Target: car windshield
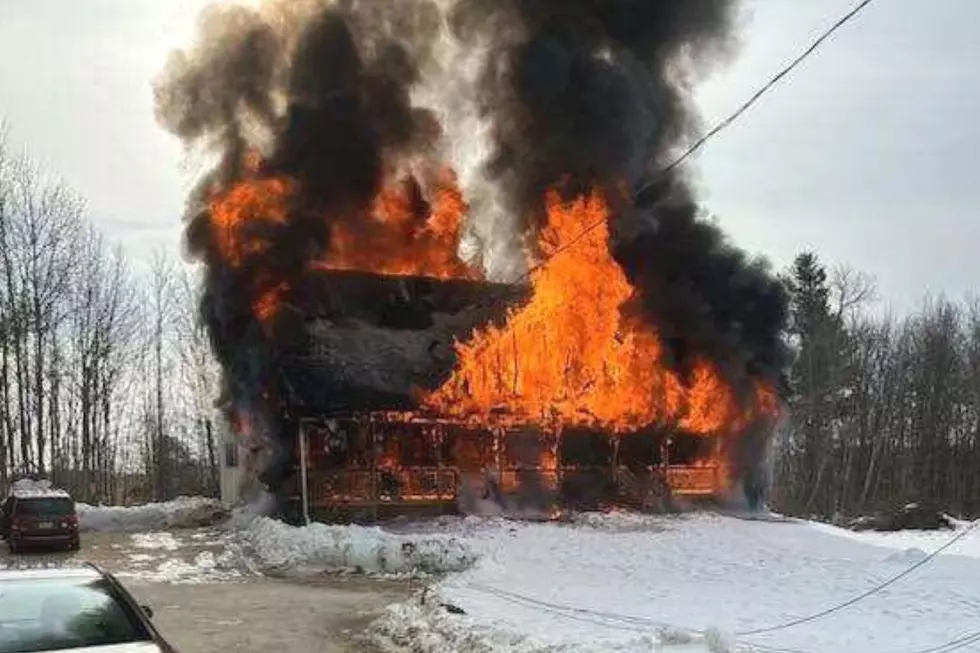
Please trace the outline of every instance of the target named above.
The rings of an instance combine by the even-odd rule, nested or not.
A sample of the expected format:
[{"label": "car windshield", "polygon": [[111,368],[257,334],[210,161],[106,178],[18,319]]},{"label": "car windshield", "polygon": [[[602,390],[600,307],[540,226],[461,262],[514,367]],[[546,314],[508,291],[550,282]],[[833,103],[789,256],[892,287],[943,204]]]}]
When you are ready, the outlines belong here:
[{"label": "car windshield", "polygon": [[72,500],[67,498],[53,497],[39,498],[19,499],[16,504],[15,511],[16,515],[24,517],[62,517],[74,513],[74,506]]},{"label": "car windshield", "polygon": [[31,579],[11,581],[0,581],[0,653],[25,653],[122,644],[152,640],[150,633],[129,608],[124,605],[110,584],[104,580],[93,581]]}]

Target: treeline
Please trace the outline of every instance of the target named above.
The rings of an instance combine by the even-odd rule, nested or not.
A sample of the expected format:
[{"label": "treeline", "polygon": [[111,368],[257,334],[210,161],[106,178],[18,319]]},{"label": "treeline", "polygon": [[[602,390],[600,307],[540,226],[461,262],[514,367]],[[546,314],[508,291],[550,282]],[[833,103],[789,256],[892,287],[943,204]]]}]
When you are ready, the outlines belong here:
[{"label": "treeline", "polygon": [[927,299],[907,317],[876,316],[869,311],[875,290],[867,279],[846,269],[829,273],[812,252],[800,255],[785,280],[793,301],[790,337],[798,355],[791,371],[790,418],[775,442],[772,503],[786,513],[831,519],[893,509],[909,502],[918,502],[965,517],[980,514],[980,299],[956,303],[943,298]]},{"label": "treeline", "polygon": [[215,374],[204,336],[195,325],[196,284],[189,271],[160,253],[147,271],[131,267],[119,246],[111,245],[87,218],[84,201],[64,184],[48,175],[25,154],[15,151],[0,124],[0,487],[14,476],[33,475],[48,478],[86,501],[119,501],[169,498],[180,493],[216,493],[218,483],[216,435],[211,424],[211,408],[202,398],[215,396]]}]

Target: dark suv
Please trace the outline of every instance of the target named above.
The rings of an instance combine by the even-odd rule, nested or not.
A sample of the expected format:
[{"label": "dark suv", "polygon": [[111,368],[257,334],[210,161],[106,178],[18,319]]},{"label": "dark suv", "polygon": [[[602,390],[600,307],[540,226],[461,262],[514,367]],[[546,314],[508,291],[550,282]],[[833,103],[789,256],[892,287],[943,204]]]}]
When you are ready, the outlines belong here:
[{"label": "dark suv", "polygon": [[51,489],[20,489],[15,485],[3,504],[0,516],[0,532],[7,541],[10,552],[17,553],[29,547],[54,547],[75,551],[80,548],[79,525],[74,501],[67,492]]}]

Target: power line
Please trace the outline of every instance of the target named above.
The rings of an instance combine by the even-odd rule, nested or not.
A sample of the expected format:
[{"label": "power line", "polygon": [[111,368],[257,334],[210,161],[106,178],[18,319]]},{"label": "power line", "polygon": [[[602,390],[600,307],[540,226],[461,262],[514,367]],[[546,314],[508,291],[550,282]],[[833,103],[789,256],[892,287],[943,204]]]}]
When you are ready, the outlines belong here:
[{"label": "power line", "polygon": [[941,553],[974,531],[980,524],[980,519],[972,523],[943,545],[925,557],[898,574],[847,601],[813,614],[776,625],[736,633],[736,637],[749,636],[779,631],[817,620],[856,604],[878,593],[909,575],[933,560]]},{"label": "power line", "polygon": [[[622,630],[634,632],[648,633],[651,625],[663,628],[673,627],[666,623],[642,623],[630,624],[630,617],[610,614],[606,616],[602,613],[580,608],[547,602],[497,588],[467,582],[467,587],[477,591],[494,596],[508,602],[526,607],[531,607],[569,619],[602,626],[617,630]],[[624,623],[609,623],[609,621],[618,622]]]},{"label": "power line", "polygon": [[913,651],[906,651],[901,653],[950,653],[975,643],[980,642],[980,630],[977,630],[940,645],[924,649],[920,649]]},{"label": "power line", "polygon": [[[875,0],[863,0],[856,7],[843,16],[824,32],[805,50],[772,78],[729,116],[717,124],[668,165],[659,172],[660,177],[672,171],[701,149],[711,140],[734,124],[760,100],[801,64],[813,54],[841,28],[851,21]],[[532,273],[548,264],[551,260],[579,242],[583,237],[603,224],[607,220],[604,218],[588,226],[574,238],[551,254],[548,258],[533,267],[517,281],[523,281]],[[641,188],[636,194],[640,196],[655,185],[652,183]]]},{"label": "power line", "polygon": [[[619,631],[649,634],[651,626],[666,630],[678,631],[703,638],[707,636],[707,631],[679,626],[665,622],[573,607],[536,599],[490,586],[468,583],[466,587],[494,596],[515,605],[534,608],[569,620],[592,624]],[[798,649],[781,648],[746,642],[752,649],[768,653],[809,653]]]},{"label": "power line", "polygon": [[[673,625],[652,619],[558,604],[479,584],[467,583],[467,587],[505,599],[536,607],[581,621],[589,621],[615,629],[635,631],[644,627],[677,628]],[[980,519],[972,523],[930,554],[891,578],[844,602],[810,615],[772,626],[734,633],[735,637],[740,638],[780,631],[817,620],[850,607],[880,592],[921,568],[978,528],[980,524]],[[980,630],[932,648],[902,653],[947,653],[980,641]],[[787,653],[803,653],[790,649],[780,649],[747,642],[758,648]],[[703,635],[703,631],[687,628],[680,628],[687,632]],[[600,622],[594,619],[606,620]]]},{"label": "power line", "polygon": [[[636,630],[642,632],[648,632],[650,627],[665,628],[673,628],[698,634],[702,632],[695,629],[681,628],[668,623],[645,618],[593,610],[549,602],[490,586],[472,583],[467,583],[466,586],[481,592],[491,594],[503,599],[537,607],[547,612],[558,613],[571,613],[630,625],[626,630]],[[602,623],[602,624],[614,628],[618,627],[612,624]],[[593,620],[592,623],[600,623]]]},{"label": "power line", "polygon": [[875,0],[863,0],[853,9],[841,18],[822,34],[804,51],[777,74],[729,116],[716,125],[663,170],[662,174],[673,170],[702,148],[709,141],[718,134],[728,128],[750,109],[767,93],[784,79],[791,72],[813,54],[842,27],[852,20]]},{"label": "power line", "polygon": [[[973,644],[980,643],[980,629],[960,636],[954,639],[941,644],[919,649],[890,652],[891,653],[952,653],[967,647]],[[770,647],[743,640],[744,644],[763,651],[769,651],[772,653],[807,653],[805,651],[775,647]]]},{"label": "power line", "polygon": [[[677,631],[703,638],[707,636],[707,631],[691,628],[677,626],[669,623],[599,611],[596,611],[548,602],[492,587],[468,582],[466,587],[491,595],[518,606],[534,608],[569,620],[592,624],[619,631],[649,634],[651,627]],[[750,642],[743,642],[754,650],[766,653],[809,653],[800,649],[782,648]]]},{"label": "power line", "polygon": [[[569,620],[593,624],[619,631],[647,633],[651,627],[675,630],[705,638],[707,631],[685,627],[649,619],[581,608],[549,602],[493,587],[471,583],[466,583],[468,588],[491,595],[516,605],[535,608]],[[980,629],[957,637],[941,644],[919,649],[901,651],[895,653],[951,653],[980,642]],[[764,653],[810,653],[806,650],[768,645],[742,639],[736,643]]]},{"label": "power line", "polygon": [[[730,115],[716,125],[658,173],[658,177],[662,177],[672,171],[705,146],[708,142],[733,125],[769,92],[787,77],[790,73],[811,56],[840,29],[856,17],[875,0],[862,0],[856,7],[843,16],[824,32],[807,48],[766,83]],[[525,281],[534,273],[544,268],[555,258],[574,246],[590,233],[606,222],[608,218],[604,217],[586,227],[578,234],[511,282],[516,285]],[[651,182],[639,189],[635,195],[640,196],[654,187],[655,182]],[[492,297],[486,302],[478,302],[477,307],[489,307],[497,298]]]}]

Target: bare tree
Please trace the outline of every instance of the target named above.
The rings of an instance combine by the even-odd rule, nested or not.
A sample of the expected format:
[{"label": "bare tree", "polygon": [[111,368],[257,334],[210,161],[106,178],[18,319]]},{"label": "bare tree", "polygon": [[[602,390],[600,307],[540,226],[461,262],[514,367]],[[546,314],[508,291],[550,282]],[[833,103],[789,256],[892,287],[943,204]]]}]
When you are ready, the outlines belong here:
[{"label": "bare tree", "polygon": [[136,278],[118,247],[113,247],[84,218],[84,202],[59,181],[48,176],[25,155],[12,152],[0,122],[0,482],[15,472],[47,473],[88,501],[141,497],[168,495],[177,473],[190,468],[180,487],[214,483],[217,455],[205,396],[211,394],[214,372],[203,333],[193,321],[194,283],[161,251],[154,257],[148,279]]},{"label": "bare tree", "polygon": [[852,322],[863,314],[869,305],[877,301],[878,295],[876,282],[872,276],[845,265],[839,265],[834,268],[830,278],[830,284],[834,318],[842,322]]},{"label": "bare tree", "polygon": [[212,354],[206,329],[199,319],[198,306],[200,302],[201,283],[194,269],[185,266],[180,269],[175,287],[174,320],[175,342],[185,386],[186,410],[193,426],[193,438],[201,444],[200,456],[205,463],[204,486],[209,493],[216,494],[219,490],[219,467],[214,402],[218,394],[220,370]]},{"label": "bare tree", "polygon": [[[837,271],[826,286],[826,303],[820,303],[819,283],[811,284],[806,294],[796,296],[798,314],[824,306],[817,327],[828,322],[832,328],[815,328],[806,333],[807,358],[796,366],[797,389],[788,437],[780,448],[776,496],[785,512],[831,517],[891,508],[912,501],[933,503],[949,511],[974,516],[980,509],[980,491],[974,475],[980,459],[980,302],[973,300],[962,305],[943,299],[926,299],[918,310],[902,320],[868,315],[866,308],[876,295],[868,277],[843,268]],[[800,278],[820,280],[809,265]]]},{"label": "bare tree", "polygon": [[5,121],[0,121],[0,281],[0,329],[0,401],[3,408],[0,423],[0,482],[5,482],[10,472],[14,467],[15,433],[9,411],[5,409],[9,404],[11,391],[10,382],[10,353],[8,345],[16,328],[17,317],[10,294],[11,265],[8,244],[9,225],[12,217],[10,202],[12,179],[12,157],[7,143],[9,130]]},{"label": "bare tree", "polygon": [[100,234],[90,227],[85,231],[73,280],[70,328],[71,350],[74,356],[70,373],[72,391],[69,401],[78,408],[70,413],[73,417],[67,431],[74,436],[65,448],[72,453],[63,460],[67,466],[81,472],[80,483],[87,497],[112,495],[111,476],[114,455],[118,450],[119,443],[114,439],[112,429],[116,412],[115,408],[126,367],[133,364],[139,330],[137,292],[121,249],[108,247]]},{"label": "bare tree", "polygon": [[167,497],[167,482],[171,475],[171,453],[168,446],[171,441],[167,431],[166,383],[165,378],[168,325],[173,315],[175,266],[173,260],[162,250],[157,250],[151,261],[150,285],[147,308],[149,312],[151,331],[152,368],[154,381],[153,388],[151,452],[153,487],[154,496],[159,500]]},{"label": "bare tree", "polygon": [[13,361],[15,379],[11,385],[9,375],[3,389],[9,395],[15,389],[18,419],[8,425],[16,428],[19,444],[21,465],[42,473],[46,470],[50,430],[47,421],[54,407],[47,399],[51,383],[49,354],[53,348],[58,328],[66,316],[69,282],[82,222],[83,202],[62,183],[48,178],[27,156],[18,156],[5,162],[3,213],[0,228],[0,240],[4,250],[2,260],[7,315],[6,344],[11,345],[4,362]]}]

